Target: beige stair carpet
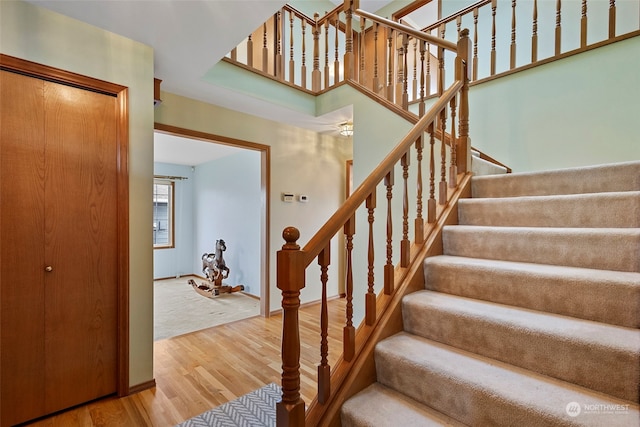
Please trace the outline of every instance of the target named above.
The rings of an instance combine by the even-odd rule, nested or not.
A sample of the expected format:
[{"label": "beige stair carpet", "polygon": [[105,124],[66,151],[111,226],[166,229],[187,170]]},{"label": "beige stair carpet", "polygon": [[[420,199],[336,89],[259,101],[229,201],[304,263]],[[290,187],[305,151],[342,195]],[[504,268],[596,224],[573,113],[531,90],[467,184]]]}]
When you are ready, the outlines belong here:
[{"label": "beige stair carpet", "polygon": [[348,400],[342,407],[342,426],[433,425],[506,426],[640,426],[639,396],[640,372],[640,162],[614,164],[535,173],[474,177],[472,183],[473,198],[459,202],[459,225],[445,227],[443,234],[444,255],[424,260],[425,290],[404,297],[402,310],[405,331],[381,341],[374,350],[378,382]]}]

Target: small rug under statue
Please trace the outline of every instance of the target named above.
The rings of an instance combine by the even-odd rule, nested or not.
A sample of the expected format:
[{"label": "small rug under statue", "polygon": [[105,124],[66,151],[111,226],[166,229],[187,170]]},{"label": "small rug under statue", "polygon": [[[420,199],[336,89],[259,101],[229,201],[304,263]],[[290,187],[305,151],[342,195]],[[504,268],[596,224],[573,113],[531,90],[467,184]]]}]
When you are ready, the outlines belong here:
[{"label": "small rug under statue", "polygon": [[281,387],[272,383],[265,386],[190,419],[178,425],[177,427],[250,427],[267,426],[272,427],[276,425],[276,404],[281,398]]}]

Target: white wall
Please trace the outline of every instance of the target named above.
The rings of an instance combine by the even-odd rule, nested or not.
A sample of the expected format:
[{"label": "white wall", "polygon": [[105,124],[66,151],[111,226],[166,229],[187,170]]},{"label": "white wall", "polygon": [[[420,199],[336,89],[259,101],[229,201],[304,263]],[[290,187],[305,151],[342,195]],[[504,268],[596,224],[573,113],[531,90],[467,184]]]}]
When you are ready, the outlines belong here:
[{"label": "white wall", "polygon": [[153,380],[153,350],[152,229],[150,225],[152,214],[153,135],[153,52],[151,48],[139,43],[21,1],[0,1],[0,52],[9,55],[129,87],[129,176],[130,302],[130,344],[129,348],[130,376],[130,385],[138,385]]},{"label": "white wall", "polygon": [[229,277],[223,283],[233,286],[241,284],[245,286],[244,292],[260,297],[260,266],[262,248],[260,242],[262,223],[262,208],[260,155],[259,151],[244,150],[239,153],[196,166],[194,180],[195,185],[193,201],[194,209],[194,247],[191,265],[194,273],[202,275],[201,254],[215,252],[216,241],[220,239],[225,241],[227,249],[223,255],[226,265],[230,270]]},{"label": "white wall", "polygon": [[194,174],[190,166],[162,163],[156,162],[154,166],[154,175],[179,176],[189,178],[185,180],[175,180],[174,185],[174,225],[175,229],[174,236],[175,240],[173,248],[154,249],[153,256],[154,280],[191,274],[195,272],[199,273],[199,270],[193,270],[193,261],[196,256],[194,250],[194,207],[193,203],[194,195]]}]

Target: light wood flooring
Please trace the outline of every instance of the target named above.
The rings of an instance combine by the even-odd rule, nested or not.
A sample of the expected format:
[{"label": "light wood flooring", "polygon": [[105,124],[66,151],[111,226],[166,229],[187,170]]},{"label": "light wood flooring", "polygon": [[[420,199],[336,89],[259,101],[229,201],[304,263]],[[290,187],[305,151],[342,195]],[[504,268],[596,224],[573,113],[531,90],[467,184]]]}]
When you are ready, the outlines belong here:
[{"label": "light wood flooring", "polygon": [[[156,341],[154,345],[154,375],[157,387],[123,398],[107,398],[28,424],[33,426],[86,427],[96,426],[107,427],[173,426],[185,420],[272,382],[281,384],[281,359],[280,353],[282,326],[282,315],[276,315],[269,318],[255,317],[169,339]],[[319,322],[320,304],[313,304],[302,308],[299,314],[301,345],[301,395],[308,405],[316,394],[316,376],[320,345]],[[333,366],[341,353],[342,329],[344,323],[345,299],[334,299],[329,302],[329,363]]]}]

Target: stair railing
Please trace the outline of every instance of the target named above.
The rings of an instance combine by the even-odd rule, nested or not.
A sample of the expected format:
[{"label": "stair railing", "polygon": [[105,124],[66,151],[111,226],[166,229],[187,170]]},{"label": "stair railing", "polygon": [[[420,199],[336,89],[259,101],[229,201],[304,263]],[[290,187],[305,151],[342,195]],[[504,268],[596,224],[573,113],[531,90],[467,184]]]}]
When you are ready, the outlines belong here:
[{"label": "stair railing", "polygon": [[[410,32],[373,22],[366,14],[355,13],[357,0],[346,0],[330,12],[311,17],[287,4],[229,54],[227,60],[281,82],[311,93],[318,93],[341,84],[346,80],[355,81],[391,102],[410,110],[412,105],[419,104],[420,116],[423,112],[425,99],[437,97],[448,82],[441,70],[440,49],[429,41],[424,45]],[[640,23],[637,18],[637,3],[595,0],[565,1],[481,0],[419,30],[440,39],[457,40],[462,27],[469,28],[472,42],[471,82],[479,82],[516,72],[631,37],[640,35]]]},{"label": "stair railing", "polygon": [[528,0],[481,0],[421,29],[422,31],[444,37],[450,34],[452,39],[457,38],[462,27],[470,28],[470,36],[473,41],[472,74],[473,82],[497,77],[549,62],[634,36],[640,35],[640,24],[636,2],[626,2],[586,0],[568,2]]},{"label": "stair railing", "polygon": [[[355,13],[391,30],[412,33],[423,44],[432,43],[444,52],[455,52],[455,80],[406,135],[302,249],[297,242],[301,235],[295,227],[286,227],[283,232],[285,243],[277,255],[277,286],[282,292],[283,331],[282,340],[282,398],[276,409],[278,426],[305,426],[305,404],[300,393],[300,340],[298,317],[301,291],[305,286],[309,266],[316,260],[320,268],[320,282],[322,286],[317,400],[321,405],[328,403],[344,375],[334,378],[328,363],[328,319],[327,298],[328,270],[332,258],[330,252],[331,242],[342,230],[346,243],[346,302],[342,357],[336,369],[345,373],[371,333],[374,325],[380,314],[379,299],[393,296],[395,285],[405,277],[420,248],[435,229],[432,225],[438,220],[448,203],[451,189],[456,188],[462,176],[467,173],[470,143],[468,132],[468,90],[471,44],[467,30],[462,31],[459,41],[455,44],[410,29],[396,23],[356,9]],[[359,208],[366,209],[368,228],[367,262],[369,271],[365,303],[363,326],[356,331],[353,306],[354,288],[353,256],[356,214]],[[377,245],[373,235],[378,188],[386,196],[386,237],[383,244]],[[393,216],[392,201],[398,186],[402,202],[402,229],[399,237],[393,234]],[[380,298],[376,293],[373,274],[376,255],[383,253],[383,288]],[[416,152],[417,166],[415,198],[409,195],[409,165],[412,150]],[[428,196],[426,218],[423,218],[423,151],[427,151]],[[448,145],[440,140],[440,153],[436,152],[437,129],[447,129],[448,118],[451,128],[450,133],[453,143]],[[414,234],[412,243],[409,233],[409,201],[415,202]],[[395,185],[395,169],[402,170],[400,186]],[[393,250],[399,250],[399,265],[393,265]]]}]

